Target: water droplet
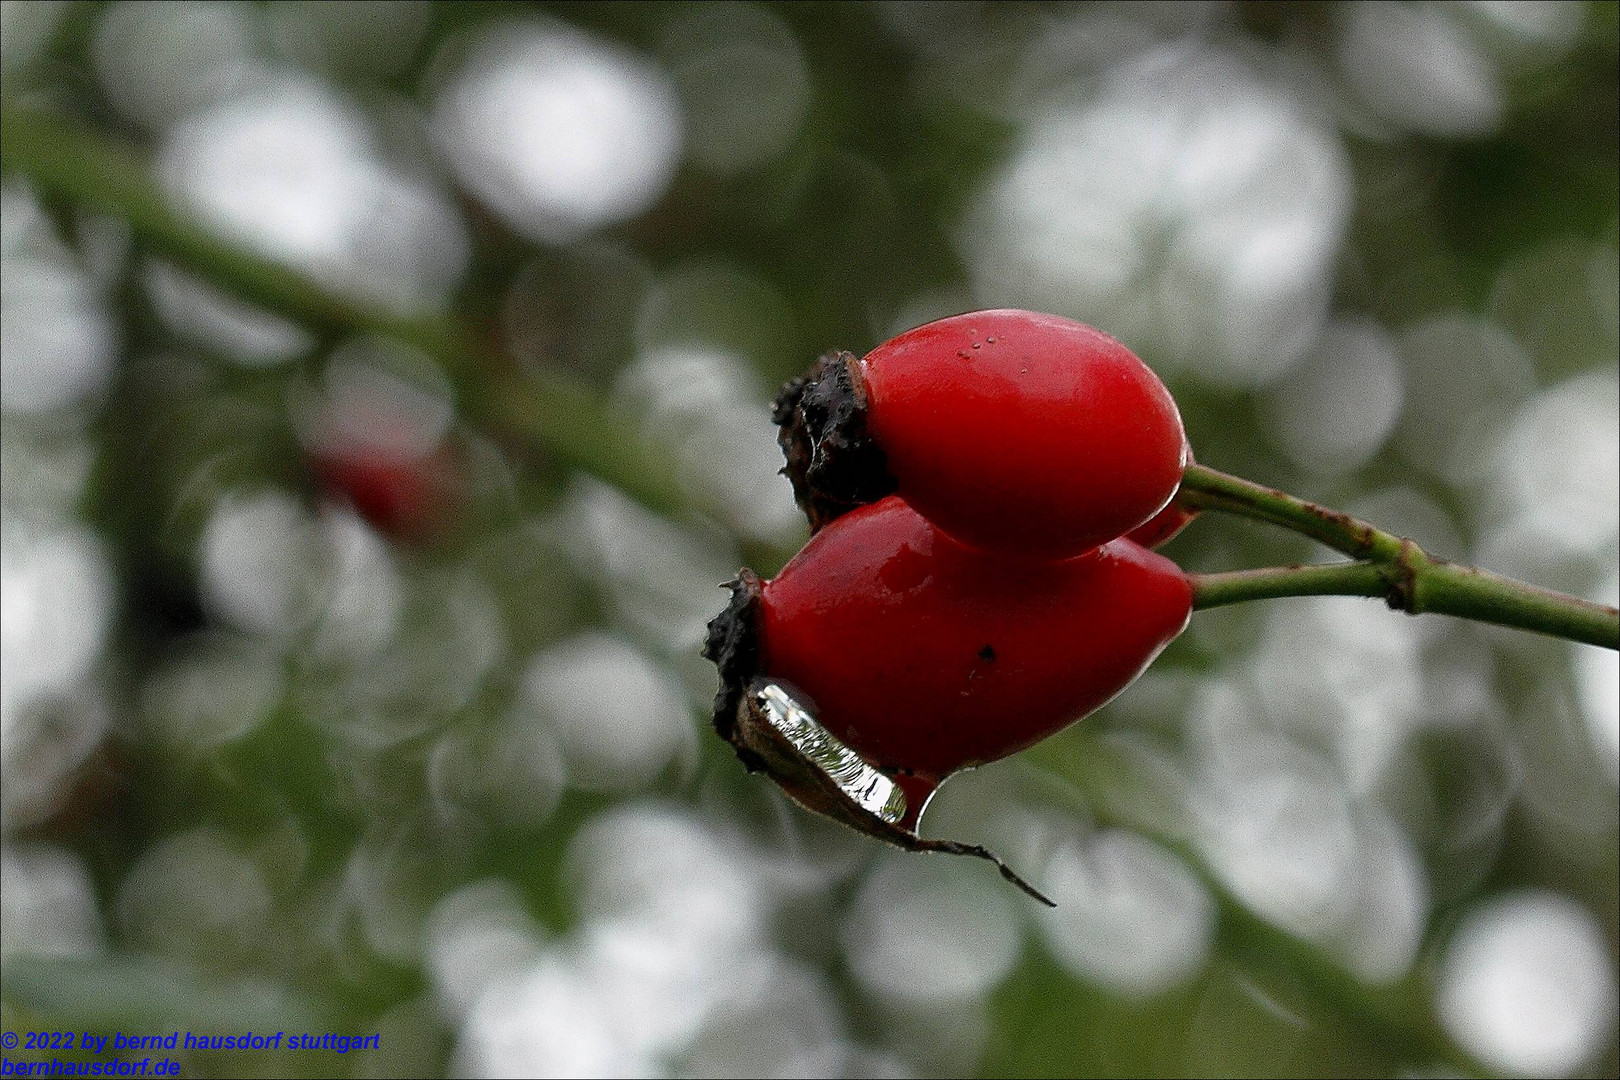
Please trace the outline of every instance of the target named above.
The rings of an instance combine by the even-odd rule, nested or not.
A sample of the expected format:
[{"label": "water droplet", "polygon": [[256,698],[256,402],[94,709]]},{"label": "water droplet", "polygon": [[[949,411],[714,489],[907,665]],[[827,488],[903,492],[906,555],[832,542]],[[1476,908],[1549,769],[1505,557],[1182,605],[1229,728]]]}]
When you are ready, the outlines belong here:
[{"label": "water droplet", "polygon": [[861,759],[855,752],[825,728],[778,684],[768,683],[757,691],[757,699],[767,720],[805,756],[835,782],[844,795],[866,812],[890,823],[904,820],[908,812],[908,797],[904,787]]}]

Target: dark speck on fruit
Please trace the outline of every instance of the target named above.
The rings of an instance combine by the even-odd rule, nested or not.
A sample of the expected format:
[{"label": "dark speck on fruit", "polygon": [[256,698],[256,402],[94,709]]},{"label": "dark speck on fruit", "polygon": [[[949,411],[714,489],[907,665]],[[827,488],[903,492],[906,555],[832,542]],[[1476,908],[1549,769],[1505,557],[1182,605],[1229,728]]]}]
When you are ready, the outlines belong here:
[{"label": "dark speck on fruit", "polygon": [[996,652],[990,644],[985,644],[978,652],[979,658],[987,663],[994,663],[996,659]]}]

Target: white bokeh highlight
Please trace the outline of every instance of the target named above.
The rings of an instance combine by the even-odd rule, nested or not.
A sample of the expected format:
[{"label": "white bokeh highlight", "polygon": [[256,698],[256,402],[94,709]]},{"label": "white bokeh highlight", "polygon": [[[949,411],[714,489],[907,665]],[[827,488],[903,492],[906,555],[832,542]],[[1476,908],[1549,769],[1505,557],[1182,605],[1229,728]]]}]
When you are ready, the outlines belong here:
[{"label": "white bokeh highlight", "polygon": [[1442,959],[1438,979],[1438,1010],[1449,1033],[1488,1065],[1510,1074],[1541,1077],[1569,1076],[1613,1041],[1616,1003],[1615,973],[1611,948],[1599,923],[1589,912],[1564,895],[1538,890],[1498,896],[1473,909],[1457,928]]},{"label": "white bokeh highlight", "polygon": [[1338,320],[1330,325],[1305,360],[1279,381],[1270,398],[1270,436],[1293,462],[1318,474],[1339,475],[1357,470],[1379,451],[1400,414],[1405,378],[1393,340],[1382,327],[1366,320]]},{"label": "white bokeh highlight", "polygon": [[664,646],[671,653],[694,653],[703,642],[706,626],[724,599],[719,585],[734,576],[741,559],[729,537],[701,533],[653,513],[613,487],[584,478],[577,479],[551,524],[560,545],[584,575],[600,584],[607,591],[617,616],[636,632]]},{"label": "white bokeh highlight", "polygon": [[1059,847],[1042,878],[1044,888],[1058,907],[1037,912],[1037,922],[1051,954],[1072,974],[1130,999],[1150,998],[1187,980],[1201,968],[1211,947],[1215,915],[1214,900],[1194,874],[1173,854],[1135,833],[1113,830]]},{"label": "white bokeh highlight", "polygon": [[126,116],[150,127],[161,128],[237,91],[266,73],[256,56],[255,40],[259,7],[202,0],[124,0],[106,9],[91,43],[91,59],[98,79],[110,102]]},{"label": "white bokeh highlight", "polygon": [[465,1001],[478,969],[489,979],[473,996],[454,1056],[458,1072],[476,1076],[653,1076],[687,1072],[678,1063],[705,1060],[709,1067],[692,1066],[697,1075],[748,1075],[761,1048],[815,1061],[806,1076],[839,1059],[844,1042],[836,1005],[823,977],[778,955],[768,937],[772,906],[751,851],[687,809],[653,803],[628,803],[589,820],[571,842],[568,858],[583,919],[569,936],[534,949],[537,938],[510,899],[481,884],[434,915],[434,927],[453,927],[446,942],[473,933],[480,942],[512,940],[516,962],[498,960],[484,943],[476,945],[472,963],[441,948],[441,995]]},{"label": "white bokeh highlight", "polygon": [[592,632],[559,643],[532,659],[524,678],[524,691],[536,711],[555,731],[571,785],[591,790],[620,790],[640,788],[650,783],[695,740],[692,719],[681,684],[641,650],[621,638]]},{"label": "white bokeh highlight", "polygon": [[793,33],[776,12],[762,5],[732,1],[673,9],[671,23],[665,30],[663,47],[686,114],[687,153],[700,168],[715,174],[728,175],[756,168],[784,154],[798,137],[810,107],[812,84],[806,63]]},{"label": "white bokeh highlight", "polygon": [[978,300],[986,306],[1016,306],[1052,312],[1097,325],[1153,359],[1181,363],[1214,382],[1239,385],[1265,384],[1289,368],[1315,340],[1327,308],[1332,265],[1349,209],[1352,177],[1339,137],[1288,94],[1269,86],[1229,55],[1193,49],[1163,49],[1110,69],[1095,94],[1077,105],[1068,93],[1031,109],[1022,139],[969,214],[962,241]]},{"label": "white bokeh highlight", "polygon": [[627,407],[643,416],[648,440],[672,453],[681,484],[692,497],[719,509],[728,525],[748,538],[787,544],[803,533],[803,523],[789,483],[781,474],[781,459],[769,407],[744,359],[726,351],[699,347],[665,346],[648,350],[619,377],[618,394]]},{"label": "white bokeh highlight", "polygon": [[0,70],[8,75],[26,68],[52,36],[71,6],[66,0],[33,0],[29,3],[18,0],[5,0],[0,5]]},{"label": "white bokeh highlight", "polygon": [[253,86],[169,127],[160,149],[156,167],[166,188],[207,226],[263,255],[310,273],[332,288],[404,311],[440,306],[465,265],[468,243],[461,220],[446,196],[423,178],[406,173],[383,156],[364,113],[330,87],[306,76],[288,75]]},{"label": "white bokeh highlight", "polygon": [[1012,904],[1020,897],[999,878],[982,872],[975,860],[898,856],[882,860],[863,885],[850,908],[841,935],[845,956],[857,981],[881,999],[897,1004],[950,1002],[975,999],[987,994],[1009,974],[1022,947],[1023,933]]},{"label": "white bokeh highlight", "polygon": [[99,743],[109,724],[108,712],[92,686],[112,612],[114,580],[101,546],[86,530],[63,523],[37,521],[9,512],[0,526],[0,820],[11,829],[45,817],[56,807],[67,781]]},{"label": "white bokeh highlight", "polygon": [[318,388],[294,400],[294,417],[301,441],[316,454],[353,458],[379,458],[394,462],[414,462],[436,451],[444,441],[455,418],[454,388],[441,367],[426,354],[384,338],[352,337],[333,350]]},{"label": "white bokeh highlight", "polygon": [[1509,34],[1514,45],[1526,50],[1535,49],[1544,51],[1544,55],[1563,51],[1576,43],[1587,17],[1586,3],[1568,3],[1563,0],[1465,0],[1464,6],[1486,23]]},{"label": "white bokeh highlight", "polygon": [[681,151],[683,123],[678,96],[669,77],[642,56],[557,22],[504,22],[486,31],[435,102],[431,125],[442,154],[464,185],[513,228],[534,240],[559,244],[642,213],[660,197],[673,175]]},{"label": "white bokeh highlight", "polygon": [[102,950],[103,927],[90,874],[81,857],[66,848],[34,843],[8,844],[0,847],[0,956],[23,955],[70,957],[94,955]]},{"label": "white bokeh highlight", "polygon": [[[1620,654],[1613,650],[1577,644],[1574,648],[1574,673],[1577,693],[1598,758],[1607,765],[1613,778],[1620,781]],[[1612,574],[1594,598],[1611,605],[1620,604],[1620,578]]]},{"label": "white bokeh highlight", "polygon": [[424,931],[424,961],[439,1004],[449,1019],[462,1020],[487,984],[519,973],[537,957],[544,941],[540,929],[525,910],[510,881],[492,878],[470,883],[443,896],[430,912]]},{"label": "white bokeh highlight", "polygon": [[218,290],[170,264],[154,260],[146,266],[145,285],[154,307],[167,325],[185,339],[215,350],[225,358],[248,367],[268,366],[310,352],[316,339],[304,328]]},{"label": "white bokeh highlight", "polygon": [[1620,385],[1613,371],[1597,371],[1573,377],[1540,392],[1517,410],[1492,457],[1492,469],[1487,494],[1504,516],[1514,518],[1534,532],[1557,538],[1563,546],[1591,552],[1612,548],[1620,526]]},{"label": "white bokeh highlight", "polygon": [[[1355,794],[1356,785],[1339,770],[1356,767],[1355,756],[1336,764],[1266,717],[1261,699],[1233,686],[1211,685],[1193,705],[1189,733],[1199,754],[1198,770],[1189,800],[1195,841],[1211,871],[1241,903],[1286,931],[1316,942],[1333,952],[1364,982],[1385,983],[1401,978],[1416,958],[1430,907],[1424,864],[1402,830],[1377,805]],[[1386,760],[1393,747],[1380,741],[1379,760]]]},{"label": "white bokeh highlight", "polygon": [[0,325],[0,406],[9,414],[37,414],[72,406],[96,396],[109,377],[116,341],[113,323],[91,276],[57,236],[30,193],[9,185],[0,192],[0,303],[6,314]]},{"label": "white bokeh highlight", "polygon": [[200,582],[205,603],[216,616],[243,630],[263,635],[283,635],[299,631],[314,615],[318,585],[310,572],[320,556],[312,519],[288,493],[270,491],[226,497],[218,503],[204,531],[199,548]]},{"label": "white bokeh highlight", "polygon": [[285,675],[280,657],[251,639],[219,634],[188,641],[146,681],[140,696],[141,713],[155,735],[182,753],[208,752],[245,735],[265,719],[282,697]]},{"label": "white bokeh highlight", "polygon": [[1396,438],[1409,465],[1434,473],[1456,486],[1481,483],[1489,472],[1495,441],[1514,404],[1534,394],[1537,382],[1534,367],[1523,347],[1498,323],[1458,310],[1429,317],[1402,329],[1396,340],[1407,374],[1403,408]]},{"label": "white bokeh highlight", "polygon": [[1338,7],[1342,21],[1337,57],[1340,74],[1363,104],[1387,123],[1415,132],[1449,139],[1490,134],[1500,123],[1506,103],[1501,75],[1483,40],[1460,14],[1462,5],[1426,3],[1405,4],[1380,1]]},{"label": "white bokeh highlight", "polygon": [[650,1077],[660,1074],[654,1063],[635,1054],[614,1036],[604,1003],[563,955],[548,953],[538,962],[492,984],[473,1006],[457,1048],[457,1074],[491,1078]]},{"label": "white bokeh highlight", "polygon": [[[146,850],[119,883],[115,904],[116,917],[128,940],[163,955],[197,960],[220,957],[222,949],[235,956],[250,953],[264,933],[275,903],[264,873],[236,839],[213,826],[201,826],[165,838]],[[184,890],[174,888],[176,880],[188,883]]]}]

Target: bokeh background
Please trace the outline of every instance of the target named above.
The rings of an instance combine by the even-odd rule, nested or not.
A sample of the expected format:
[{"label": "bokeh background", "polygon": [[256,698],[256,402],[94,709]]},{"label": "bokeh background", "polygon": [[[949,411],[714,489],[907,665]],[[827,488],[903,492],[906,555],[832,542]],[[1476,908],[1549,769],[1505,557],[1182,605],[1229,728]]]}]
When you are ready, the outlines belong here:
[{"label": "bokeh background", "polygon": [[[353,310],[463,325],[485,367],[471,373],[370,318],[311,327],[239,295],[228,267],[165,259],[117,214],[36,181],[52,155],[7,149],[3,196],[3,815],[0,1012],[5,1030],[380,1032],[381,1049],[357,1054],[187,1053],[186,1075],[522,1076],[1615,1075],[1619,731],[1615,653],[1342,599],[1280,601],[1205,612],[1137,685],[1084,725],[943,788],[924,830],[991,844],[1059,902],[1044,912],[975,861],[903,855],[807,816],[741,768],[705,725],[715,677],[697,647],[739,564],[771,572],[804,538],[766,417],[774,386],[831,346],[862,352],[903,327],[972,308],[1021,305],[1097,324],[1141,353],[1174,390],[1199,460],[1359,514],[1449,556],[1610,603],[1617,595],[1617,5],[1613,3],[814,3],[4,2],[5,107],[45,111],[138,150],[170,203],[219,238],[298,270]],[[1206,515],[1166,549],[1187,568],[1212,571],[1323,557],[1290,534]],[[570,456],[546,437],[573,422],[600,444]],[[580,412],[555,405],[558,384],[585,392]]]}]

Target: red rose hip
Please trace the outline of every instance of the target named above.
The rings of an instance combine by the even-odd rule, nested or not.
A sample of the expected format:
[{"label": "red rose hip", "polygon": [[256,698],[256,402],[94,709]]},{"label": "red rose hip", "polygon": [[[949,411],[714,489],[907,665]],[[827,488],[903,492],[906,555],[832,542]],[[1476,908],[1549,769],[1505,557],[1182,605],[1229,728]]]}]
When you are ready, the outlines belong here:
[{"label": "red rose hip", "polygon": [[1108,544],[1090,555],[1053,564],[972,549],[952,539],[895,496],[848,514],[815,537],[763,590],[761,635],[762,671],[799,689],[822,724],[885,773],[913,773],[940,779],[959,769],[992,761],[1026,748],[1099,707],[1130,683],[1188,623],[1191,589],[1177,565],[1126,540]]},{"label": "red rose hip", "polygon": [[[1185,505],[1175,497],[1151,520],[1126,534],[1126,538],[1146,548],[1157,548],[1176,536],[1198,516],[1199,510]],[[1194,461],[1190,445],[1186,448],[1185,465],[1192,465]]]},{"label": "red rose hip", "polygon": [[949,317],[905,332],[856,361],[848,353],[825,356],[810,375],[785,387],[776,413],[796,490],[815,528],[848,509],[895,490],[938,527],[972,546],[1056,558],[1076,555],[1143,525],[1165,507],[1178,486],[1185,461],[1185,435],[1175,403],[1158,377],[1123,345],[1097,330],[1060,317],[1015,310],[994,310]]},{"label": "red rose hip", "polygon": [[[817,533],[773,580],[762,582],[746,571],[735,588],[732,607],[711,625],[707,653],[721,667],[722,687],[716,703],[716,727],[750,767],[767,771],[801,803],[863,829],[859,813],[878,817],[894,786],[902,790],[883,826],[911,837],[928,795],[948,774],[1020,751],[1101,706],[1131,682],[1186,625],[1191,610],[1191,586],[1176,564],[1125,539],[1116,540],[1078,558],[1054,562],[969,547],[952,538],[895,495],[846,513]],[[763,690],[779,686],[811,719],[796,719],[800,760],[786,760],[758,739]],[[836,789],[806,798],[806,783],[826,785],[818,770],[845,778],[843,795],[859,786],[858,808],[827,806],[841,796]],[[782,728],[784,716],[767,708],[771,722]]]}]

